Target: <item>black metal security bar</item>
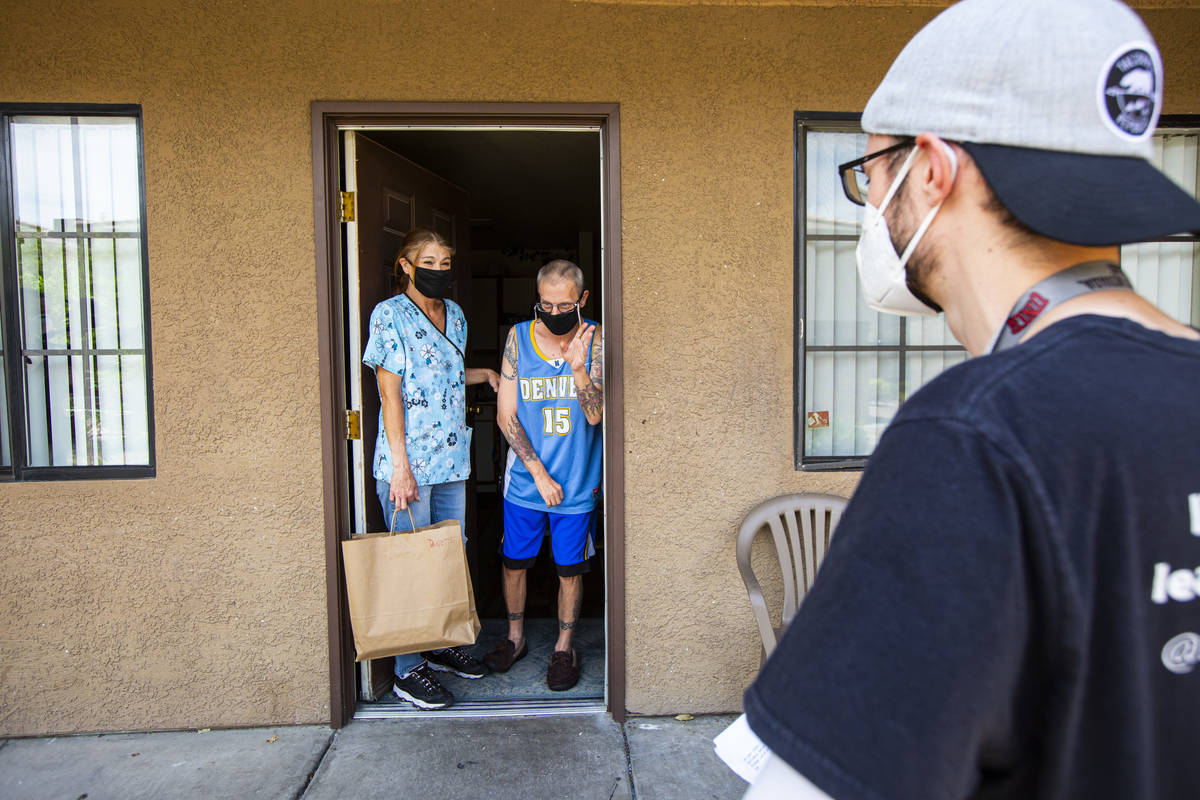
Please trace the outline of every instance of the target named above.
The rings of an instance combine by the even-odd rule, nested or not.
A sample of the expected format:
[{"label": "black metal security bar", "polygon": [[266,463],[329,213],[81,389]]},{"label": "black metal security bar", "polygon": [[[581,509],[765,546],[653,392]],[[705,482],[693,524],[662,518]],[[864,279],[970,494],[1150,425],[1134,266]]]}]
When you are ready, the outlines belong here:
[{"label": "black metal security bar", "polygon": [[[3,279],[0,354],[21,354],[16,358],[4,358],[7,418],[9,467],[0,471],[16,479],[56,480],[86,478],[151,477],[155,472],[152,377],[141,111],[139,106],[0,104],[0,275]],[[73,201],[49,225],[46,219],[17,220],[17,172],[37,169],[42,157],[56,158],[63,171],[61,181],[69,180]],[[120,230],[119,220],[96,222],[87,217],[88,179],[107,167],[108,201],[115,215],[117,186],[136,182],[138,216],[127,220],[129,230]],[[132,121],[136,140],[136,176],[119,173],[112,131],[106,147],[84,149],[84,128],[92,119],[108,117]],[[18,164],[13,129],[24,118],[55,118],[69,128],[69,145],[57,144],[59,152],[35,154],[31,163]],[[131,445],[129,423],[138,435],[144,424],[145,455],[135,454],[136,463],[124,463],[143,437]],[[127,371],[135,370],[139,396],[130,397]],[[54,359],[66,360],[53,386],[50,365]],[[52,298],[46,289],[48,277],[62,286]],[[104,450],[116,450],[118,463],[105,463]],[[22,290],[22,278],[35,286],[36,298]],[[140,325],[121,324],[140,310]],[[66,415],[51,403],[67,402]],[[134,291],[140,296],[130,299],[122,292]],[[43,455],[33,458],[34,442]],[[137,418],[144,408],[144,423]]]}]

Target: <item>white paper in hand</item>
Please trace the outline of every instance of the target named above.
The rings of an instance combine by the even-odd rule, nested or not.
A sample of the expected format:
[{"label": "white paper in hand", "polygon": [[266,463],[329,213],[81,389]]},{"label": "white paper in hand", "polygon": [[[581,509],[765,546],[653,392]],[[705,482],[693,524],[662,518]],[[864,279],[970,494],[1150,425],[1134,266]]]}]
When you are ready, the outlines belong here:
[{"label": "white paper in hand", "polygon": [[714,738],[714,747],[717,756],[745,781],[752,784],[771,752],[766,745],[754,734],[749,725],[745,714],[741,714],[736,721]]}]

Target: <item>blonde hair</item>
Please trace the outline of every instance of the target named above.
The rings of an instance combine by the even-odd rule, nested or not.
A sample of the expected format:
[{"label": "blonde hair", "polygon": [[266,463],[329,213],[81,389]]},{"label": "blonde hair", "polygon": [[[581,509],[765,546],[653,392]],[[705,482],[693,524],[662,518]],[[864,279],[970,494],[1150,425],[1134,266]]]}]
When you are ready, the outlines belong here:
[{"label": "blonde hair", "polygon": [[402,258],[415,266],[415,261],[423,248],[430,244],[435,244],[445,248],[453,255],[454,249],[443,235],[430,229],[421,227],[414,227],[406,235],[395,257],[392,268],[393,287],[395,294],[401,294],[407,290],[409,279],[400,264]]}]

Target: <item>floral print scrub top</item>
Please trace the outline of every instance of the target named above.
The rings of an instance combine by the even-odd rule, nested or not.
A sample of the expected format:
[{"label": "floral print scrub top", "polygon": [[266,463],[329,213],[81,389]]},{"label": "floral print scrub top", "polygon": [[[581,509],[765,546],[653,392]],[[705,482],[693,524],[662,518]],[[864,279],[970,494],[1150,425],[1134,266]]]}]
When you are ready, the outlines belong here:
[{"label": "floral print scrub top", "polygon": [[[471,429],[466,425],[464,352],[467,338],[467,327],[461,307],[446,298],[446,333],[442,333],[407,295],[401,294],[380,302],[372,311],[363,363],[371,367],[381,367],[401,377],[407,452],[416,484],[423,486],[468,479],[470,471],[470,451]],[[394,470],[381,410],[373,464],[373,477],[390,482]]]}]

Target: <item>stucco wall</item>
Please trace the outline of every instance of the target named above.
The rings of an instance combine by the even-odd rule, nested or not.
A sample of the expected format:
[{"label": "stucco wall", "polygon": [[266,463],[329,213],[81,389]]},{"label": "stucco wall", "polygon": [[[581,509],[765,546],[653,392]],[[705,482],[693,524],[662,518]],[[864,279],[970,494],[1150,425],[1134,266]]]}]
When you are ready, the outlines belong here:
[{"label": "stucco wall", "polygon": [[[850,493],[856,475],[799,473],[792,468],[792,119],[794,110],[859,110],[893,55],[936,8],[764,4],[668,5],[532,0],[522,3],[355,0],[346,3],[180,2],[150,10],[141,2],[54,3],[9,1],[0,60],[0,97],[7,102],[140,102],[144,111],[158,477],[147,481],[0,485],[0,527],[5,579],[0,587],[0,734],[329,720],[309,104],[314,100],[620,102],[625,325],[628,709],[643,713],[734,710],[758,663],[758,642],[733,557],[732,540],[741,515],[764,497],[795,489]],[[1165,53],[1168,113],[1200,112],[1200,10],[1146,11]]]}]

